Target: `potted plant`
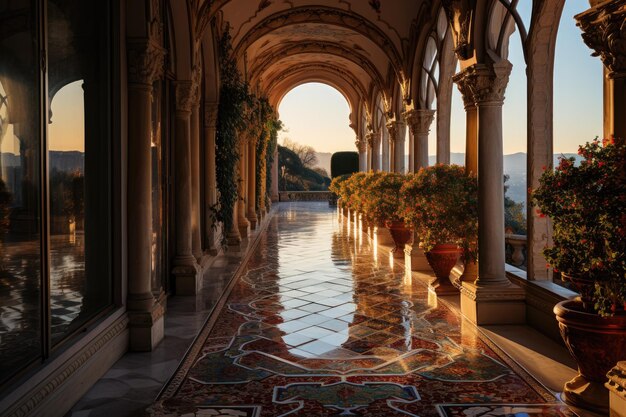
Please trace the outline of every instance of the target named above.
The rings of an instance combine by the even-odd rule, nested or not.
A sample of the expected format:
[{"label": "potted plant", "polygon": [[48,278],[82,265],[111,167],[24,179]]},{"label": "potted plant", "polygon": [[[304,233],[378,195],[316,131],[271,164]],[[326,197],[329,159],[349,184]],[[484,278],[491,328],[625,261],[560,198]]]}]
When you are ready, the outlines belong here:
[{"label": "potted plant", "polygon": [[544,256],[555,271],[560,271],[565,281],[569,281],[581,295],[580,299],[564,301],[556,305],[554,309],[564,341],[579,367],[579,375],[565,384],[564,397],[568,403],[604,413],[608,411],[608,394],[603,385],[606,380],[606,374],[618,361],[626,358],[626,145],[623,140],[608,139],[602,144],[597,140],[580,147],[578,152],[581,158],[579,165],[574,158],[561,158],[555,170],[546,170],[540,179],[540,185],[532,194],[540,216],[549,216],[553,224],[553,245],[544,250]]},{"label": "potted plant", "polygon": [[394,247],[391,251],[394,257],[404,257],[404,247],[411,237],[411,230],[407,228],[402,217],[398,214],[398,210],[400,202],[400,191],[405,181],[405,176],[397,173],[381,172],[371,173],[363,183],[363,188],[364,198],[362,198],[361,204],[366,220],[371,224],[380,227],[384,226],[388,228],[393,239],[394,243]]},{"label": "potted plant", "polygon": [[449,279],[450,272],[463,252],[465,259],[476,259],[475,245],[478,227],[477,214],[477,182],[475,176],[467,174],[462,166],[437,164],[437,165],[421,169],[405,183],[401,190],[399,211],[407,223],[414,228],[419,236],[428,261],[436,276],[431,285],[439,295],[456,292]]},{"label": "potted plant", "polygon": [[346,183],[349,178],[351,174],[346,174],[333,178],[329,187],[329,191],[330,191],[338,198],[337,203],[338,207],[341,209],[343,214],[347,217],[348,211],[348,207],[346,195]]},{"label": "potted plant", "polygon": [[366,178],[367,173],[363,172],[359,172],[351,175],[346,184],[346,191],[349,209],[352,217],[351,220],[354,220],[355,224],[357,223],[358,219],[358,215],[362,210],[361,204],[362,198],[362,181]]}]

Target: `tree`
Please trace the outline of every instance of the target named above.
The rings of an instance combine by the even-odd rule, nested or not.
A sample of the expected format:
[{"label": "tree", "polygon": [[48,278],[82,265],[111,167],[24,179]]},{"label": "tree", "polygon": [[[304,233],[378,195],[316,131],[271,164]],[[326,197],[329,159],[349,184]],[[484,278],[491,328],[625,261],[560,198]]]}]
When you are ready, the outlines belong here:
[{"label": "tree", "polygon": [[330,179],[326,176],[322,175],[314,169],[309,168],[304,165],[297,153],[290,149],[280,145],[278,146],[279,164],[284,169],[281,180],[281,189],[291,191],[322,191],[327,189],[330,183]]},{"label": "tree", "polygon": [[511,233],[516,234],[524,235],[527,233],[526,226],[526,218],[523,203],[517,203],[505,195],[508,190],[508,186],[506,184],[509,179],[509,175],[504,175],[504,187],[505,197],[504,201],[505,211],[505,230]]},{"label": "tree", "polygon": [[303,165],[308,168],[313,168],[319,163],[315,149],[311,146],[306,145],[302,145],[288,138],[284,138],[282,146],[291,150],[298,155]]}]

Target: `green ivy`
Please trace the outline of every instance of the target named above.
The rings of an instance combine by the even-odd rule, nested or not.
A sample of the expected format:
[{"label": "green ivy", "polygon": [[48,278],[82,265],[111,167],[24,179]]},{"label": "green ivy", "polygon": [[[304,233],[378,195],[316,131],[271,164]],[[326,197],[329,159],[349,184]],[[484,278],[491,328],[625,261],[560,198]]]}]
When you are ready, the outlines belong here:
[{"label": "green ivy", "polygon": [[[266,154],[266,166],[270,168],[266,170],[266,177],[267,185],[266,185],[268,192],[272,187],[272,183],[274,179],[272,175],[271,168],[273,166],[274,161],[278,144],[278,132],[282,130],[283,126],[282,122],[274,116],[269,124],[269,135],[268,146]],[[269,201],[266,200],[266,206],[269,206]]]},{"label": "green ivy", "polygon": [[[219,198],[216,209],[216,220],[222,224],[225,231],[233,226],[233,211],[238,197],[237,192],[237,164],[239,160],[239,134],[245,127],[245,106],[249,98],[248,89],[238,70],[236,61],[232,55],[230,29],[228,25],[219,43],[219,64],[221,84],[219,100],[216,140],[216,179],[219,192]],[[225,243],[225,232],[222,243]]]}]

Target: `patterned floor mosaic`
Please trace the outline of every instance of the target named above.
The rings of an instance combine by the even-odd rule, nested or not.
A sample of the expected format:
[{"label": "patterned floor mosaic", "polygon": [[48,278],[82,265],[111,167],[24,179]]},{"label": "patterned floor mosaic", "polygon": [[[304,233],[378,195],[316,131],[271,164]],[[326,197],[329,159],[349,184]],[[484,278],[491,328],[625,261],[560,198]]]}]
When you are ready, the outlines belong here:
[{"label": "patterned floor mosaic", "polygon": [[192,347],[180,368],[149,411],[153,415],[266,417],[274,416],[574,416],[556,398],[478,333],[477,329],[443,304],[429,305],[427,288],[406,277],[402,268],[380,254],[370,240],[324,203],[293,203],[281,205],[239,277]]}]

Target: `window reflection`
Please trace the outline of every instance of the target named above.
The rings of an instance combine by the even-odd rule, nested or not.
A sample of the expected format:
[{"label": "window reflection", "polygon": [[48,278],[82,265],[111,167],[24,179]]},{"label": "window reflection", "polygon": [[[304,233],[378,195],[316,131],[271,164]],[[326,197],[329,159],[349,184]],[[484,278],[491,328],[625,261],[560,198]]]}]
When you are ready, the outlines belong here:
[{"label": "window reflection", "polygon": [[4,382],[27,364],[41,356],[41,313],[40,226],[39,201],[40,187],[39,177],[40,153],[40,107],[38,95],[37,48],[37,33],[33,29],[34,16],[30,1],[0,0],[0,21],[3,27],[12,29],[3,31],[0,40],[0,383]]}]

